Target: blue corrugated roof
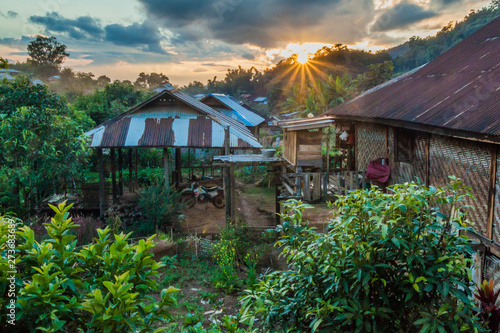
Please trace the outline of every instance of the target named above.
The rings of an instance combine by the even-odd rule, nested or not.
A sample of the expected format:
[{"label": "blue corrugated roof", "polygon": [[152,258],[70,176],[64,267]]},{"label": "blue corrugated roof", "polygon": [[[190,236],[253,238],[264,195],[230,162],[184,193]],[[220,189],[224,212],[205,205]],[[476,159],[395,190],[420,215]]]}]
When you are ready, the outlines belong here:
[{"label": "blue corrugated roof", "polygon": [[256,126],[260,124],[265,121],[265,119],[252,111],[247,109],[239,104],[229,96],[222,94],[213,94],[211,93],[201,100],[203,102],[206,98],[213,97],[232,111],[232,113],[223,113],[239,121],[247,126]]}]

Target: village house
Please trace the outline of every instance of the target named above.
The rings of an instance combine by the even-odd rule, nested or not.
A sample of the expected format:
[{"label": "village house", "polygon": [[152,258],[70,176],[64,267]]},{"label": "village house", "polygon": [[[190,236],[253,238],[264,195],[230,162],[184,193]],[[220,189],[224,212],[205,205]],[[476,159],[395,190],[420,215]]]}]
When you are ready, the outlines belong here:
[{"label": "village house", "polygon": [[[448,176],[453,175],[461,179],[464,185],[470,187],[475,199],[466,202],[474,208],[469,211],[469,218],[473,223],[474,233],[468,234],[481,243],[478,254],[482,259],[477,261],[488,278],[500,273],[500,171],[500,47],[500,18],[497,18],[474,34],[429,63],[423,66],[363,93],[352,100],[330,110],[322,117],[281,122],[285,132],[284,156],[290,169],[295,172],[310,172],[323,176],[324,182],[317,181],[316,185],[326,194],[350,183],[350,189],[362,187],[371,180],[364,178],[370,162],[377,161],[390,166],[390,175],[386,185],[418,181],[430,186],[443,186],[449,182]],[[325,170],[321,150],[321,143],[329,132],[322,128],[334,128],[335,139],[345,156],[338,170]],[[285,173],[284,184],[292,192],[309,191],[309,184],[287,181]],[[350,172],[354,177],[344,177]],[[339,181],[332,185],[338,176]]]}]

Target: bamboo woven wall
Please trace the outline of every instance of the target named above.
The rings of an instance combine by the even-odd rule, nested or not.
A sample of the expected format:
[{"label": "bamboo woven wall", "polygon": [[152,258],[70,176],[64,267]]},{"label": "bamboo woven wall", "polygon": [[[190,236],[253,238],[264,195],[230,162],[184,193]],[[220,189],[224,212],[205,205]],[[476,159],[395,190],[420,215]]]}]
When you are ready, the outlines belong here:
[{"label": "bamboo woven wall", "polygon": [[448,184],[448,175],[454,175],[462,180],[463,185],[469,186],[476,200],[466,200],[464,204],[471,205],[475,209],[469,209],[468,214],[469,219],[475,224],[474,229],[482,235],[486,235],[487,205],[491,156],[487,146],[470,141],[440,136],[432,135],[430,141],[430,185],[440,187]]},{"label": "bamboo woven wall", "polygon": [[369,162],[376,159],[386,157],[386,141],[385,137],[386,129],[384,126],[365,124],[356,124],[356,132],[355,136],[356,144],[356,170],[366,170]]}]

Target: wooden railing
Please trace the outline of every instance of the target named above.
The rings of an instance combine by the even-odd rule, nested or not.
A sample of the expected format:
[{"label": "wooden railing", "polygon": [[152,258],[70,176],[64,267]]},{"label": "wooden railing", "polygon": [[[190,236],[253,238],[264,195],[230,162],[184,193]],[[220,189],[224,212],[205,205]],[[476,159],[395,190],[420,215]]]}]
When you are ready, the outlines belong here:
[{"label": "wooden railing", "polygon": [[282,174],[281,184],[285,191],[282,198],[294,198],[301,199],[305,201],[313,201],[326,200],[332,197],[346,194],[350,191],[365,188],[366,184],[365,171],[339,171],[341,172],[292,173]]}]

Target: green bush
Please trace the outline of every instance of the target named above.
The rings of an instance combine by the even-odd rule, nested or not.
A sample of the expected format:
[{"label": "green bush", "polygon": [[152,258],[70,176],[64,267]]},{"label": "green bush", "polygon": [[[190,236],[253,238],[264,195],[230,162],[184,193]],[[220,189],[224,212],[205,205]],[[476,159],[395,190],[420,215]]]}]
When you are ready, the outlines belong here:
[{"label": "green bush", "polygon": [[151,186],[145,188],[140,194],[138,204],[142,211],[147,223],[151,226],[165,227],[166,226],[172,226],[175,218],[182,207],[180,205],[180,194],[172,189],[168,190],[166,188],[162,182],[152,184]]},{"label": "green bush", "polygon": [[[162,266],[152,259],[153,255],[149,250],[154,246],[152,239],[140,240],[135,246],[128,243],[129,234],[112,235],[109,228],[97,230],[98,234],[93,243],[78,249],[75,236],[70,233],[76,226],[67,215],[70,207],[62,204],[57,207],[51,206],[56,214],[50,223],[46,223],[48,238],[40,243],[36,242],[34,232],[26,226],[17,225],[16,245],[17,287],[17,320],[15,328],[19,332],[45,331],[50,332],[156,332],[156,328],[169,318],[169,307],[174,304],[173,293],[178,289],[170,288],[162,290],[158,301],[152,296],[157,290],[158,269]],[[0,218],[0,267],[7,267],[7,255],[9,248],[9,222],[7,218]],[[5,319],[7,309],[3,305],[8,302],[7,289],[6,270],[2,270],[0,282],[0,301],[2,321],[1,326],[5,331],[9,326]]]},{"label": "green bush", "polygon": [[[279,242],[289,263],[289,270],[273,272],[265,277],[254,290],[246,290],[242,301],[243,320],[250,321],[258,317],[270,331],[304,332],[308,331],[331,332],[441,332],[482,331],[475,314],[475,308],[471,300],[472,294],[470,247],[467,237],[458,235],[460,231],[468,228],[463,214],[458,208],[469,195],[456,179],[452,179],[451,184],[444,188],[427,188],[413,183],[393,186],[391,194],[385,194],[377,188],[363,191],[357,191],[339,199],[335,204],[339,208],[324,235],[302,225],[302,212],[305,207],[293,202],[284,203],[290,217],[289,224],[284,230],[285,234]],[[439,207],[446,210],[448,216],[441,215]]]}]

